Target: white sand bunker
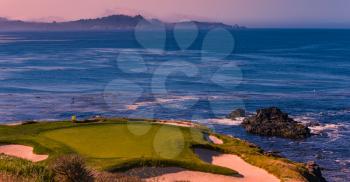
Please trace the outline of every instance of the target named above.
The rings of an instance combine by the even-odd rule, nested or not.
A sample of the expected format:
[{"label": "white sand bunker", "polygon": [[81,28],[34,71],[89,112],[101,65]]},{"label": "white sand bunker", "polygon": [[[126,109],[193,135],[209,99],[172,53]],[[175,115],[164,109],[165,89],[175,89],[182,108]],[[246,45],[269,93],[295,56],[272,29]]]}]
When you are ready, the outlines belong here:
[{"label": "white sand bunker", "polygon": [[170,125],[182,127],[196,127],[200,125],[191,122],[183,121],[167,120],[162,120],[160,121],[154,122],[156,123],[168,125]]},{"label": "white sand bunker", "polygon": [[214,165],[216,165],[229,168],[238,172],[245,177],[241,178],[206,173],[186,170],[176,171],[160,175],[154,178],[150,178],[146,181],[153,181],[155,180],[165,182],[181,181],[200,182],[211,182],[215,181],[226,182],[279,182],[280,180],[276,177],[266,171],[262,169],[252,165],[246,162],[238,156],[230,154],[221,154],[217,152],[209,150],[203,149],[196,149],[195,151],[200,158],[205,161]]},{"label": "white sand bunker", "polygon": [[45,160],[48,158],[48,155],[38,155],[33,153],[33,147],[26,146],[22,145],[0,145],[0,153],[7,155],[16,157],[32,161],[33,162],[37,162]]},{"label": "white sand bunker", "polygon": [[224,143],[222,140],[217,137],[213,135],[210,135],[208,138],[212,143],[220,145]]},{"label": "white sand bunker", "polygon": [[154,181],[161,182],[174,182],[178,181],[191,182],[232,182],[239,178],[215,174],[201,172],[184,170],[185,169],[180,169],[172,171],[166,168],[162,168],[161,170],[165,170],[170,172],[159,176],[146,179],[147,182],[156,182]]}]

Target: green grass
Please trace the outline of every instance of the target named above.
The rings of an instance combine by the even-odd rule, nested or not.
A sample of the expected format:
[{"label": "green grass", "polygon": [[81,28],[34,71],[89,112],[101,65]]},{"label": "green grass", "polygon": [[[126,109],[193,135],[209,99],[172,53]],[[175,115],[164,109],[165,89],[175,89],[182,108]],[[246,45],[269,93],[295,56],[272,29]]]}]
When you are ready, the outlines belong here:
[{"label": "green grass", "polygon": [[89,166],[98,170],[106,170],[110,171],[121,170],[145,165],[158,166],[178,166],[193,170],[229,175],[240,176],[237,172],[227,168],[207,164],[199,159],[194,153],[191,146],[195,144],[202,144],[207,143],[203,138],[203,129],[196,129],[156,124],[150,121],[144,122],[133,121],[129,122],[124,119],[112,119],[104,122],[94,123],[73,123],[66,121],[62,122],[42,123],[14,126],[0,126],[0,143],[10,143],[34,146],[34,152],[41,154],[49,154],[49,159],[41,163],[46,166],[54,159],[60,155],[76,153],[84,157],[88,163]]},{"label": "green grass", "polygon": [[[33,146],[36,153],[43,154],[49,154],[49,159],[35,165],[44,166],[49,165],[52,160],[61,155],[76,153],[82,156],[86,159],[88,165],[96,170],[115,171],[124,171],[135,167],[152,166],[160,166],[164,167],[173,166],[181,167],[192,170],[235,176],[240,176],[237,172],[227,168],[212,165],[204,162],[193,151],[193,147],[203,147],[208,148],[226,153],[231,153],[241,156],[245,161],[262,168],[268,171],[278,177],[283,181],[306,181],[307,172],[304,165],[280,158],[263,155],[261,149],[247,142],[234,138],[221,135],[216,135],[220,138],[224,140],[225,144],[221,145],[217,145],[211,144],[206,141],[204,136],[208,131],[205,127],[193,128],[189,128],[156,124],[149,120],[142,121],[138,120],[118,119],[110,119],[106,121],[97,123],[73,123],[66,121],[60,122],[42,123],[14,126],[4,126],[0,125],[0,143],[8,143],[21,144]],[[4,168],[4,162],[0,163],[0,173]]]},{"label": "green grass", "polygon": [[[10,178],[11,180],[22,181],[51,181],[52,177],[52,175],[50,171],[43,165],[34,164],[31,162],[24,160],[12,157],[7,156],[0,154],[0,181]],[[6,179],[1,179],[4,178]]]},{"label": "green grass", "polygon": [[[165,158],[171,158],[171,157],[181,153],[183,150],[188,150],[188,145],[185,141],[186,130],[182,130],[176,127],[151,125],[143,123],[137,123],[133,124],[117,124],[91,125],[82,127],[62,129],[45,132],[40,135],[64,144],[71,148],[78,153],[90,158],[135,158],[146,157],[146,158],[163,156]],[[143,135],[134,135],[138,131],[146,134]],[[186,151],[184,154],[189,155],[190,151]],[[196,131],[198,136],[200,132]],[[185,145],[187,145],[186,149],[185,149]]]}]

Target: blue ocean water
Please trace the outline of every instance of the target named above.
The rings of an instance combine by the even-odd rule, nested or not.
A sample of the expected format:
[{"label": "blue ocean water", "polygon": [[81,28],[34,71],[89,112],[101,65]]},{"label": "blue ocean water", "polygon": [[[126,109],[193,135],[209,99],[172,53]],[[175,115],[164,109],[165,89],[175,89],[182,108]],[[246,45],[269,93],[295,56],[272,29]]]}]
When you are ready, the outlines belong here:
[{"label": "blue ocean water", "polygon": [[[177,37],[169,31],[163,50],[142,47],[142,42],[136,39],[133,32],[36,32],[0,33],[0,122],[4,123],[28,120],[51,120],[68,119],[73,115],[83,118],[99,115],[111,117],[140,117],[168,119],[186,119],[205,123],[218,132],[236,136],[253,142],[268,150],[280,151],[282,155],[296,161],[305,162],[313,159],[324,168],[323,173],[329,181],[350,181],[350,30],[292,30],[250,29],[233,31],[234,49],[230,54],[208,51],[203,48],[226,50],[225,38],[218,34],[210,39],[207,32],[200,32],[198,37],[187,47],[180,45]],[[239,121],[229,121],[221,118],[237,107],[253,112],[260,107],[277,106],[301,122],[315,122],[321,125],[311,128],[316,135],[308,139],[295,141],[275,138],[263,137],[248,134],[239,126]],[[153,40],[159,39],[157,33],[149,36]],[[185,42],[194,37],[184,37]]]}]

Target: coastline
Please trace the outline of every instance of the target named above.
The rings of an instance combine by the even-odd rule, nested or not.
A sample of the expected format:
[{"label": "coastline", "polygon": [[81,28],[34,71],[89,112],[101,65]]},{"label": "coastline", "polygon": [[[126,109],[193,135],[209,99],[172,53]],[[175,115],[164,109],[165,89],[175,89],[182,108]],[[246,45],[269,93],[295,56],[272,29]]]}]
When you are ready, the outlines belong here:
[{"label": "coastline", "polygon": [[[110,123],[110,124],[115,122],[119,123],[133,121],[137,122],[141,120],[144,122],[158,125],[166,125],[175,127],[188,128],[193,128],[204,129],[207,134],[208,132],[208,137],[207,137],[212,144],[200,145],[194,145],[193,148],[202,147],[215,151],[221,151],[225,157],[225,160],[232,159],[232,156],[236,155],[248,164],[267,171],[275,175],[280,172],[272,170],[270,165],[279,161],[289,161],[289,160],[273,156],[265,156],[264,152],[260,148],[255,145],[248,142],[240,139],[214,133],[205,126],[201,124],[188,121],[164,120],[156,120],[138,119],[116,118],[101,118],[101,120],[96,121],[88,120],[76,122],[75,126],[80,125],[97,125],[102,124],[105,122]],[[3,126],[14,128],[19,127],[26,125],[34,125],[39,123],[47,125],[51,123],[67,122],[69,121],[59,121],[55,122],[49,121],[51,122],[30,122],[32,123],[25,122],[8,124]],[[303,176],[305,172],[306,168],[303,168],[304,172],[300,173],[293,170],[299,170],[300,167],[304,166],[304,164],[290,163],[290,164],[296,165],[296,168],[290,171],[294,175],[299,176],[298,179],[300,181],[305,181]],[[250,157],[245,154],[247,151],[251,150],[259,154],[264,158],[261,162],[255,160],[253,156]],[[239,142],[238,148],[235,149],[229,148],[235,146],[231,141]],[[276,176],[279,177],[281,181],[287,181],[282,173]],[[277,161],[270,164],[269,163],[264,163],[265,160],[270,161],[268,160]],[[195,172],[192,174],[201,174]],[[217,178],[218,177],[222,176],[218,174]],[[249,148],[245,148],[245,146]]]}]

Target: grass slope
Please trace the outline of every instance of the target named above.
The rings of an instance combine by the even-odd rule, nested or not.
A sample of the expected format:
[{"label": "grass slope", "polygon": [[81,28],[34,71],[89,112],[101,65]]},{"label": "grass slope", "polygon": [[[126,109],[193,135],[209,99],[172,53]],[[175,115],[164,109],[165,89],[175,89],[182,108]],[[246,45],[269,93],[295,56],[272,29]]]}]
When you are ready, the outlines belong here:
[{"label": "grass slope", "polygon": [[34,163],[24,160],[13,157],[11,157],[0,154],[0,181],[22,181],[20,182],[27,181],[52,181],[52,175],[48,169],[43,165],[34,164]]}]

